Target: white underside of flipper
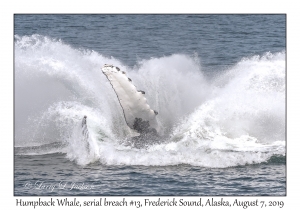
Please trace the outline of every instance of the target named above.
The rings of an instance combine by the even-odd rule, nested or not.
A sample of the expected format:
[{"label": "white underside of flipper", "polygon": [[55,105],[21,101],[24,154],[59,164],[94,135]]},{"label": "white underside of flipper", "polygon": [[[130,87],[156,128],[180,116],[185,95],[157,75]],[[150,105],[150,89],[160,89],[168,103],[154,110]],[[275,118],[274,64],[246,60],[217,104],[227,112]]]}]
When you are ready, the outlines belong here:
[{"label": "white underside of flipper", "polygon": [[140,132],[139,127],[146,124],[147,130],[154,129],[159,132],[158,124],[156,118],[157,112],[151,109],[149,105],[147,104],[147,100],[144,96],[145,93],[142,91],[138,91],[132,83],[131,79],[126,76],[125,72],[123,72],[117,67],[110,65],[104,65],[102,71],[106,76],[113,88],[117,96],[121,106],[123,110],[124,116],[128,126],[132,129],[136,130]]}]

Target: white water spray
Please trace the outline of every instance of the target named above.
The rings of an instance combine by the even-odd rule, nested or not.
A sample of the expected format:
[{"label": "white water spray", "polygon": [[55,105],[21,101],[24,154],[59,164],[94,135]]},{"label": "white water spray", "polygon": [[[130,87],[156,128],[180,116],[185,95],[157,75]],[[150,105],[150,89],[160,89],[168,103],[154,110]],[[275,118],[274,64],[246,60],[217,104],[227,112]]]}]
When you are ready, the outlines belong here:
[{"label": "white water spray", "polygon": [[[105,164],[128,165],[165,165],[188,164],[209,167],[224,167],[264,162],[273,155],[285,155],[285,52],[275,54],[267,53],[263,56],[255,56],[243,59],[224,73],[215,72],[215,79],[209,82],[202,73],[200,65],[196,58],[185,55],[177,55],[141,61],[133,68],[123,65],[118,59],[105,57],[93,51],[75,49],[60,41],[37,35],[15,38],[15,147],[32,147],[57,142],[64,142],[68,146],[60,151],[67,153],[67,158],[83,165],[98,160]],[[158,118],[167,139],[162,143],[139,149],[122,144],[130,133],[115,94],[106,78],[101,71],[101,67],[106,63],[111,63],[125,71],[139,89],[146,91],[146,95],[149,105],[159,112]],[[88,116],[88,127],[90,134],[91,153],[86,153],[77,134],[79,128],[77,127],[84,115]]]}]

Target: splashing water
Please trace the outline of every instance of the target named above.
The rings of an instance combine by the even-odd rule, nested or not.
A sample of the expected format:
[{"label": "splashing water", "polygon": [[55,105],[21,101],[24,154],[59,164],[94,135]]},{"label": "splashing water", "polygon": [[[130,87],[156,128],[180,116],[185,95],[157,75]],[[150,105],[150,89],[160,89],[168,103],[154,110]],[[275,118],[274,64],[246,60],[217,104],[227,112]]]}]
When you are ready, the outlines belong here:
[{"label": "splashing water", "polygon": [[[225,167],[263,162],[275,155],[285,155],[285,52],[280,52],[275,54],[267,53],[262,56],[254,56],[243,59],[225,71],[216,71],[213,78],[208,79],[203,75],[198,57],[176,54],[166,57],[155,58],[140,61],[133,68],[123,65],[118,59],[105,57],[94,51],[75,49],[61,41],[38,35],[15,37],[15,148],[37,148],[35,153],[30,149],[31,155],[43,153],[43,145],[61,143],[59,148],[54,150],[46,149],[45,153],[51,151],[66,153],[66,157],[82,166],[95,161],[115,165],[167,165],[188,164],[209,167]],[[159,113],[157,117],[164,134],[162,142],[140,148],[134,148],[125,143],[131,132],[127,126],[115,94],[106,78],[101,71],[101,67],[106,63],[113,64],[127,73],[138,88],[145,91],[148,102]],[[88,127],[90,135],[88,141],[89,149],[87,149],[81,135],[80,121],[84,115],[88,116]]]}]

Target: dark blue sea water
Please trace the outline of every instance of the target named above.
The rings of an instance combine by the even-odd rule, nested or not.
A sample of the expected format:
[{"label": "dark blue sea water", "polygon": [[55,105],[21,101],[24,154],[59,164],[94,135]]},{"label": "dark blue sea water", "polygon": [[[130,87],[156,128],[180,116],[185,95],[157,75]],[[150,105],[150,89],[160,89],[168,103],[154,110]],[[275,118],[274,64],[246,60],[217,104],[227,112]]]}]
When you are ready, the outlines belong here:
[{"label": "dark blue sea water", "polygon": [[[14,191],[15,195],[148,195],[206,195],[210,196],[241,195],[286,195],[286,102],[286,15],[57,15],[15,15],[14,17],[14,103],[15,152],[14,165]],[[158,120],[163,133],[160,141],[134,148],[118,99],[100,68],[106,63],[115,65],[127,73],[138,88],[146,91],[146,97],[150,106],[159,112]],[[80,133],[80,121],[85,114],[89,117],[87,123],[90,134],[89,150],[83,145]]]}]

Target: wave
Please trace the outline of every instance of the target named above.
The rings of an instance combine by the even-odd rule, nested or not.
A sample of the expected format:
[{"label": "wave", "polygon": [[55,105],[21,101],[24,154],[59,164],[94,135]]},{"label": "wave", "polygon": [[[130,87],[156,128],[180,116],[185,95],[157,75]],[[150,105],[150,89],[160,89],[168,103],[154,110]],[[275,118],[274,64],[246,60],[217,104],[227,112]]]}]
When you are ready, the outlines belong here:
[{"label": "wave", "polygon": [[[76,49],[60,40],[38,35],[15,37],[15,147],[32,149],[26,153],[26,150],[15,154],[41,154],[49,152],[44,145],[59,144],[53,152],[67,153],[65,157],[82,165],[97,161],[111,165],[168,165],[187,164],[208,167],[225,167],[266,162],[276,156],[285,156],[285,52],[269,53],[244,58],[224,71],[213,71],[211,79],[204,75],[197,55],[174,54],[170,56],[139,60],[135,66],[129,67],[114,57],[106,57],[92,50]],[[138,88],[146,91],[147,101],[159,114],[157,118],[164,134],[161,141],[140,148],[132,147],[129,138],[131,131],[127,126],[117,99],[109,83],[101,71],[101,67],[107,63],[117,66],[126,72]],[[88,150],[83,146],[78,127],[84,114],[88,116],[88,128],[90,133],[89,144],[93,145]]]}]

